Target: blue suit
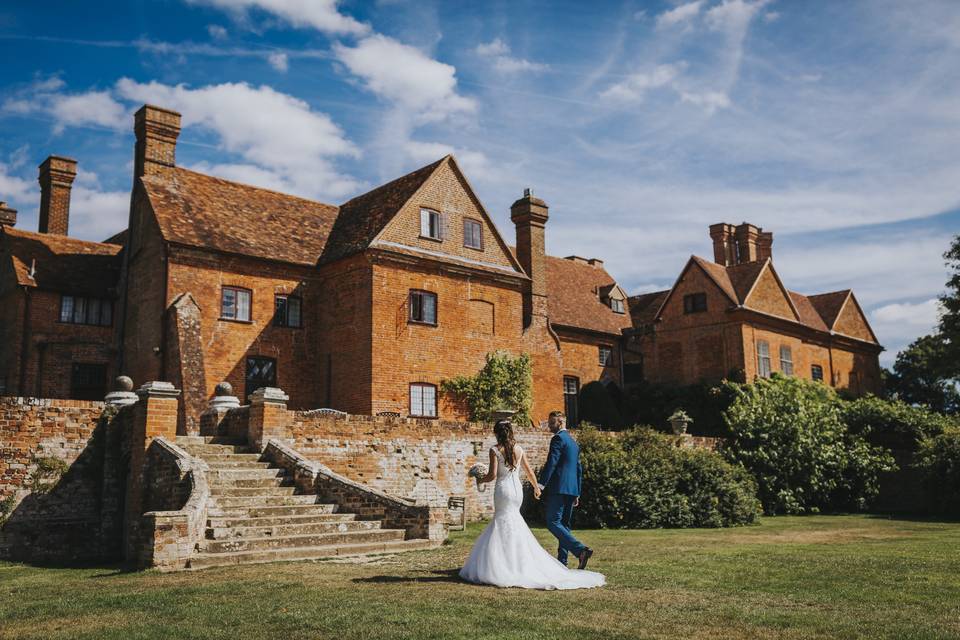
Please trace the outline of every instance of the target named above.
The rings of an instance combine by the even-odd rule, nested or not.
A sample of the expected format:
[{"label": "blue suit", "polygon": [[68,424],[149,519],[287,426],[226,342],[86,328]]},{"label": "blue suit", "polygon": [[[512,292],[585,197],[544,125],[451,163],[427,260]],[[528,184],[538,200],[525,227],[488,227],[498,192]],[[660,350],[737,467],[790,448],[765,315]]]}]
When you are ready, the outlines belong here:
[{"label": "blue suit", "polygon": [[543,498],[547,528],[559,540],[558,559],[561,563],[566,564],[569,552],[578,557],[586,547],[573,536],[571,528],[574,503],[580,494],[582,470],[579,458],[579,446],[567,430],[561,430],[552,437],[548,456],[540,475],[540,483],[544,486]]}]

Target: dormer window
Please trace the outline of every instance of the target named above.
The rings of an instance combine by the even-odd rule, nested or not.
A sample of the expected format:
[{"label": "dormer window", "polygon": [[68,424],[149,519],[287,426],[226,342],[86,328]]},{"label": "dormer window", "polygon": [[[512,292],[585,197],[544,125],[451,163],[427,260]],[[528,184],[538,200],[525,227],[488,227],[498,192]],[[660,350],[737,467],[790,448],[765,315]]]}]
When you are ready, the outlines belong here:
[{"label": "dormer window", "polygon": [[624,300],[611,298],[610,301],[610,307],[615,313],[624,314]]},{"label": "dormer window", "polygon": [[420,237],[433,240],[442,241],[442,220],[439,212],[428,209],[421,209],[420,214]]}]

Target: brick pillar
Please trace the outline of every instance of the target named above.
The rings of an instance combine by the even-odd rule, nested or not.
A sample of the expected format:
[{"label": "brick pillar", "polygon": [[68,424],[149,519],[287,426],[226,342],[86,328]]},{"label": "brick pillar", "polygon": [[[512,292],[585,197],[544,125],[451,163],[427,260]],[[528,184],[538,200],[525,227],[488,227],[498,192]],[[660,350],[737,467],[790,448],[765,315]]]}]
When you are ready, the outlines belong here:
[{"label": "brick pillar", "polygon": [[124,528],[125,556],[128,561],[135,561],[139,558],[140,538],[140,522],[144,509],[146,486],[145,468],[146,452],[155,437],[162,437],[174,441],[177,435],[178,399],[180,392],[170,382],[154,381],[146,383],[137,391],[138,401],[135,405],[130,434],[130,459],[124,515]]},{"label": "brick pillar", "polygon": [[268,439],[273,438],[289,441],[292,436],[289,428],[291,421],[286,402],[290,399],[281,389],[268,387],[259,389],[249,396],[250,408],[248,427],[248,444],[258,450],[263,450]]},{"label": "brick pillar", "polygon": [[136,139],[134,178],[161,173],[175,166],[175,147],[181,128],[181,114],[173,111],[150,105],[145,105],[136,112],[134,127]]},{"label": "brick pillar", "polygon": [[757,244],[758,250],[758,260],[762,261],[768,259],[772,259],[773,232],[763,232],[762,229],[758,236]]},{"label": "brick pillar", "polygon": [[528,327],[534,324],[547,324],[547,295],[545,245],[545,225],[548,219],[548,206],[544,201],[534,196],[528,188],[522,198],[511,204],[511,218],[516,228],[516,248],[518,261],[531,280],[525,291],[523,300],[524,326]]},{"label": "brick pillar", "polygon": [[208,404],[208,408],[200,415],[200,436],[233,436],[236,434],[228,433],[223,422],[229,412],[240,407],[239,399],[233,395],[232,385],[227,382],[222,382],[215,388],[215,396]]},{"label": "brick pillar", "polygon": [[58,156],[49,156],[39,167],[38,181],[41,187],[41,199],[39,215],[39,232],[52,234],[67,235],[68,231],[70,201],[72,184],[77,174],[77,161],[72,159]]},{"label": "brick pillar", "polygon": [[736,250],[736,244],[734,236],[735,232],[735,227],[727,223],[719,223],[709,226],[710,236],[713,242],[714,256],[715,263],[725,266],[731,266],[737,263]]},{"label": "brick pillar", "polygon": [[735,229],[735,235],[738,258],[737,263],[740,264],[754,262],[758,260],[758,250],[759,228],[754,225],[745,222],[739,225]]}]

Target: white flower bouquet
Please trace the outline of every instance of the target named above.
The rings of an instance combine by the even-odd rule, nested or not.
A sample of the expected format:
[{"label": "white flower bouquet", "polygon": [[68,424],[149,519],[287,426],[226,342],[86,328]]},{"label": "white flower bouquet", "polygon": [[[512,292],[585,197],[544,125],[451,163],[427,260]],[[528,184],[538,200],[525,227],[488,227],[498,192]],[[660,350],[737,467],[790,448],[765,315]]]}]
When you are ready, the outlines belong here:
[{"label": "white flower bouquet", "polygon": [[478,492],[483,492],[485,488],[479,481],[486,476],[488,472],[488,468],[486,466],[479,464],[474,464],[468,472],[468,476],[474,478],[477,483]]}]

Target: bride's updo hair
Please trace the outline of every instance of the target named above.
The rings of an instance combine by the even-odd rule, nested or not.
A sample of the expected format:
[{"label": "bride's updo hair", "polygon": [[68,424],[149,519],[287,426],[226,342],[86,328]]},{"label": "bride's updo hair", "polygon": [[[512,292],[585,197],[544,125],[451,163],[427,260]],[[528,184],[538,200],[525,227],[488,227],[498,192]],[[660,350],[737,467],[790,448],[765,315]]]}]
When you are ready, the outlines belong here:
[{"label": "bride's updo hair", "polygon": [[508,467],[512,469],[516,467],[515,452],[515,441],[512,424],[509,420],[499,420],[494,427],[494,433],[496,437],[498,445],[502,448],[504,459]]}]

